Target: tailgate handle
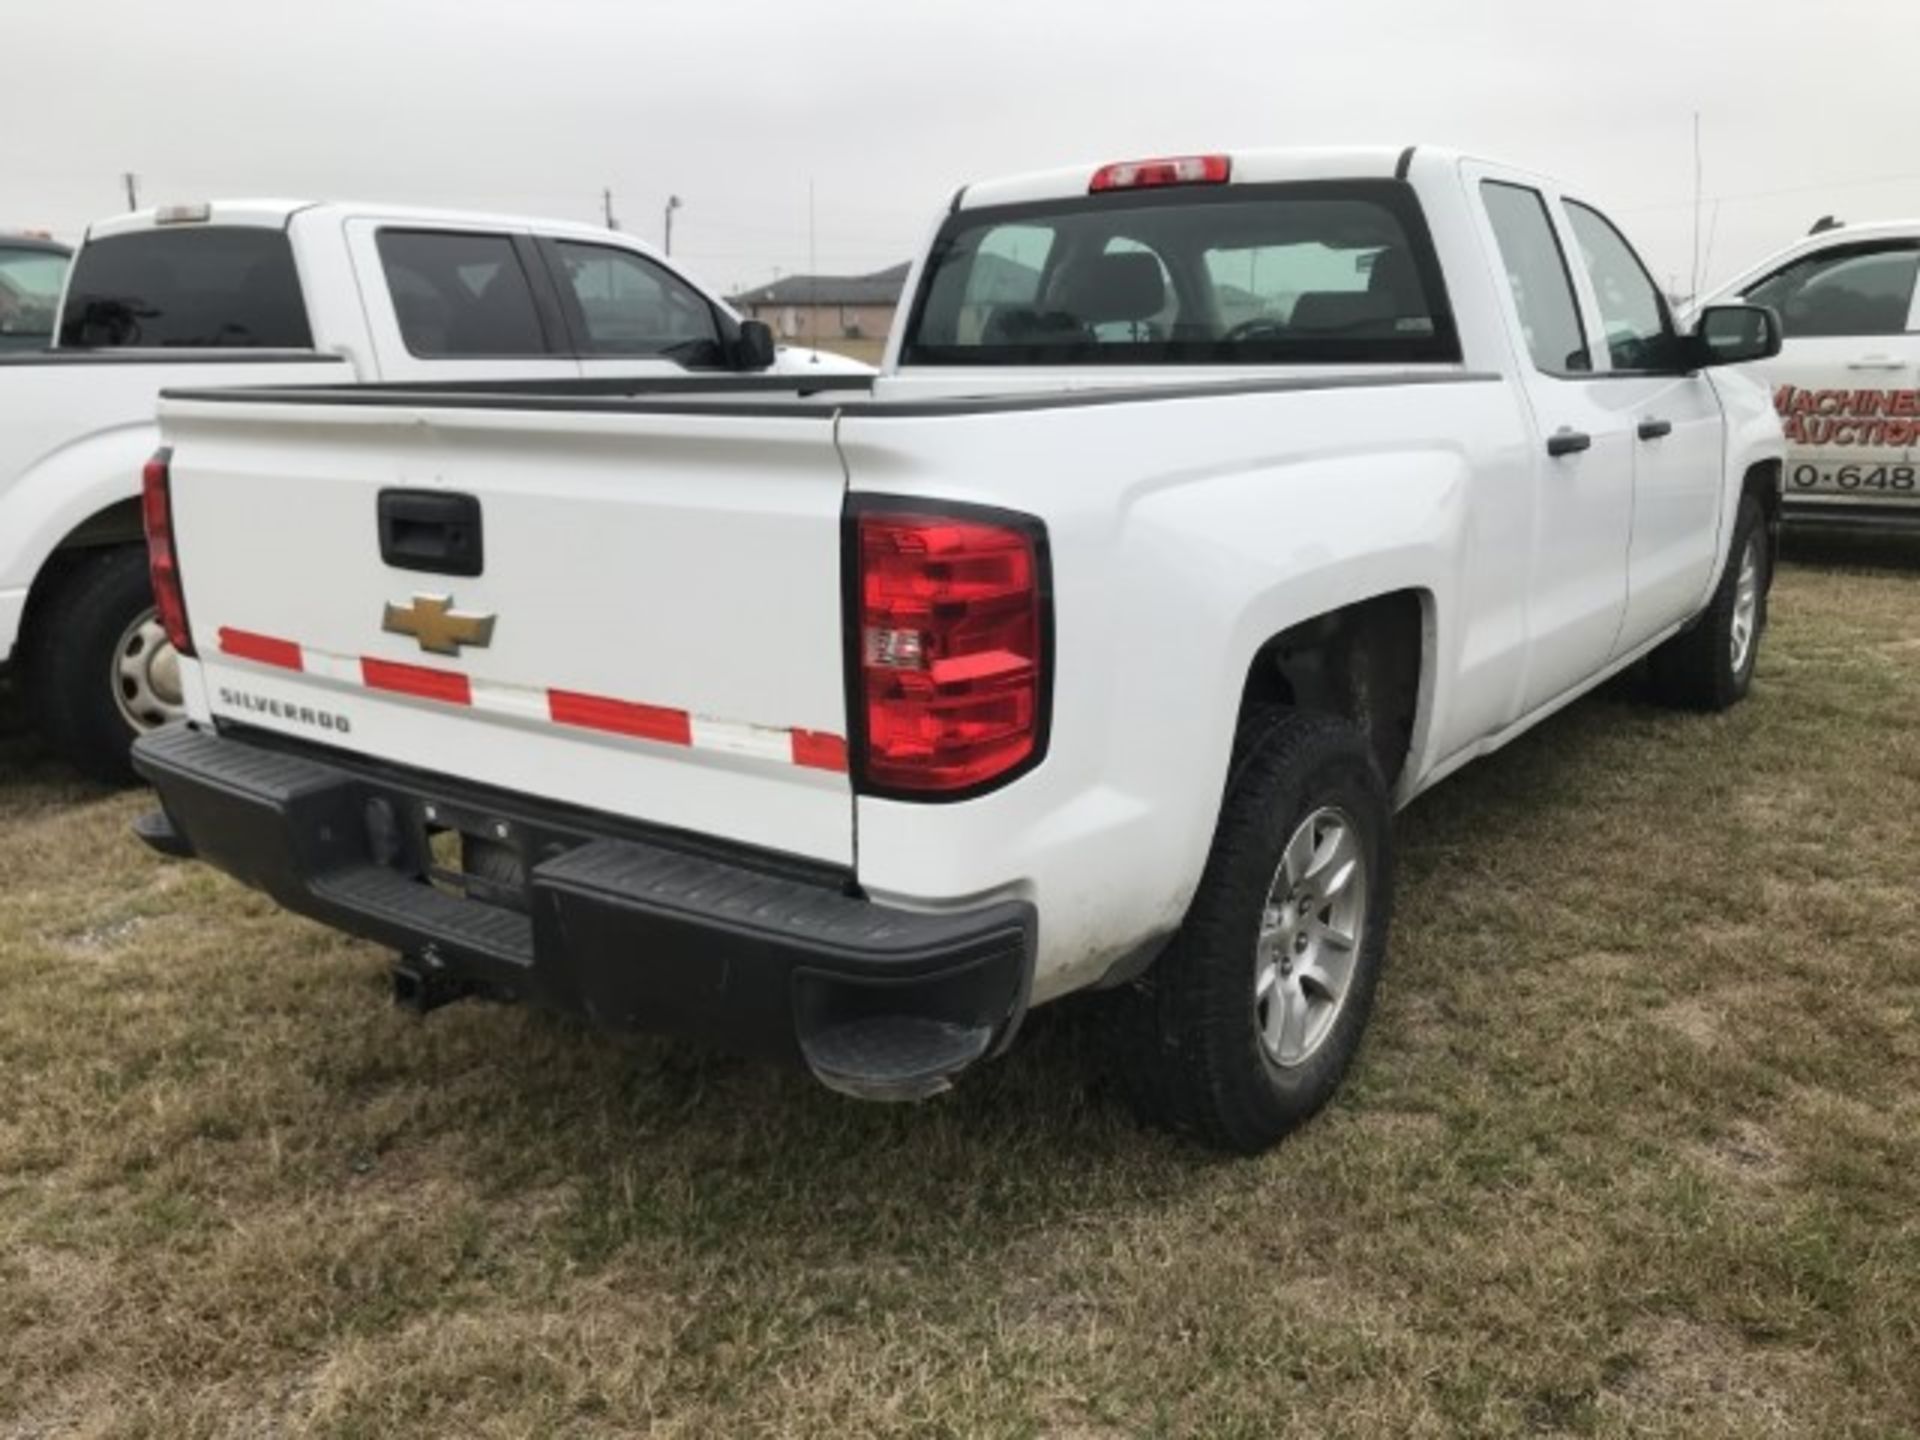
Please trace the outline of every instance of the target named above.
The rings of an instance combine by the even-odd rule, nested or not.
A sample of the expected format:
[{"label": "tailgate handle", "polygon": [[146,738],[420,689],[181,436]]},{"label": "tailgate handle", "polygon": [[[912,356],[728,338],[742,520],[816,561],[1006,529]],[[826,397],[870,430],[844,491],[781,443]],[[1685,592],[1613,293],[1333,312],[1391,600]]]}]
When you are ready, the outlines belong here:
[{"label": "tailgate handle", "polygon": [[472,577],[483,573],[482,514],[477,496],[439,491],[386,489],[378,495],[378,522],[382,561],[395,568],[426,573]]}]

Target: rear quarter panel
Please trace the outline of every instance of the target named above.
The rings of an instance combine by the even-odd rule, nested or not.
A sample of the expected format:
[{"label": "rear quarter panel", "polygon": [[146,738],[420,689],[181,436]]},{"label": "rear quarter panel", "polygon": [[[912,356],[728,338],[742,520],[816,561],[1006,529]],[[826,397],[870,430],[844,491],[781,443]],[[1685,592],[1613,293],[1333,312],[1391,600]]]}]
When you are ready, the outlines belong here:
[{"label": "rear quarter panel", "polygon": [[1491,728],[1508,717],[1525,620],[1483,560],[1506,549],[1523,564],[1527,510],[1519,414],[1503,382],[1244,394],[946,417],[845,417],[839,433],[854,492],[973,501],[1038,514],[1049,528],[1056,628],[1051,741],[1043,764],[1002,790],[962,804],[928,805],[862,797],[857,803],[860,881],[874,897],[900,904],[941,904],[1012,892],[1037,901],[1042,919],[1034,997],[1044,1000],[1092,982],[1144,940],[1167,935],[1181,921],[1203,869],[1221,799],[1236,718],[1251,660],[1264,641],[1302,620],[1393,590],[1419,593],[1428,619],[1428,653],[1417,749],[1429,752],[1447,730]]}]

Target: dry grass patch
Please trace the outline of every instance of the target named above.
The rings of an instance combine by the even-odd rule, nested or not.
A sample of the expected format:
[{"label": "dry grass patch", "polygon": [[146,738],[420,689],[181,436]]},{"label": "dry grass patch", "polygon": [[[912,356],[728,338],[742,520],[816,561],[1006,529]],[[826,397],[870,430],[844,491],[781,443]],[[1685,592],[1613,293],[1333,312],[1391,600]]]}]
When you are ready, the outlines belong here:
[{"label": "dry grass patch", "polygon": [[1758,1348],[1721,1328],[1675,1317],[1638,1324],[1626,1335],[1622,1372],[1602,1401],[1602,1410],[1631,1425],[1635,1433],[1752,1440],[1820,1434],[1804,1398],[1832,1387],[1835,1378],[1808,1354]]},{"label": "dry grass patch", "polygon": [[1920,902],[1912,879],[1920,827],[1920,551],[1809,552],[1783,572],[1755,700],[1723,718],[1669,715],[1618,684],[1444,787],[1405,816],[1402,902],[1375,1030],[1347,1093],[1321,1121],[1263,1160],[1226,1164],[1135,1128],[1096,1073],[1092,1006],[1039,1015],[1014,1055],[933,1106],[872,1110],[829,1097],[801,1077],[653,1041],[617,1041],[541,1016],[470,1005],[415,1022],[384,1004],[384,955],[289,917],[212,873],[150,858],[125,833],[144,799],[86,788],[15,732],[0,757],[0,1436],[945,1435],[960,1436],[1909,1435],[1920,1421]]}]

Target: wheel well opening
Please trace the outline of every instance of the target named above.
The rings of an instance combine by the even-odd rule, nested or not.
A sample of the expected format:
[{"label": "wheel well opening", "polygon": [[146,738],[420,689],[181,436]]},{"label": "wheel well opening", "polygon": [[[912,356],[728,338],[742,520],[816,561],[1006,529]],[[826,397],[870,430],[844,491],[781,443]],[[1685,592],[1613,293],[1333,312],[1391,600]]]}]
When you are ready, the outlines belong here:
[{"label": "wheel well opening", "polygon": [[1411,751],[1420,698],[1425,627],[1423,601],[1417,592],[1401,591],[1367,600],[1296,625],[1265,642],[1251,663],[1241,699],[1241,717],[1260,707],[1278,704],[1336,714],[1356,723],[1366,734],[1388,785],[1396,784]]},{"label": "wheel well opening", "polygon": [[1768,460],[1757,463],[1749,469],[1743,479],[1742,493],[1756,497],[1770,530],[1777,528],[1781,518],[1783,464],[1777,460]]},{"label": "wheel well opening", "polygon": [[[1752,496],[1760,506],[1770,555],[1777,557],[1780,545],[1783,517],[1783,491],[1784,465],[1779,459],[1755,463],[1744,475],[1742,485],[1743,496]],[[1770,563],[1765,570],[1765,586],[1770,593],[1777,567]]]},{"label": "wheel well opening", "polygon": [[91,515],[63,537],[36,575],[30,587],[22,624],[30,624],[36,611],[48,596],[60,588],[60,580],[86,552],[105,547],[127,544],[143,544],[145,540],[140,498],[128,497]]}]

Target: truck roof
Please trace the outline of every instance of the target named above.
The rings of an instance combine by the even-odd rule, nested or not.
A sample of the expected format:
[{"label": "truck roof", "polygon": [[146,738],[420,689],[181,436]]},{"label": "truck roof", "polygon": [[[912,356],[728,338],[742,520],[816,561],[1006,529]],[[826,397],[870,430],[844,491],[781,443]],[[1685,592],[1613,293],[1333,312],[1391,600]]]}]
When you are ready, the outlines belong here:
[{"label": "truck roof", "polygon": [[[1357,146],[1232,149],[1165,153],[1226,155],[1231,161],[1231,183],[1248,184],[1329,179],[1391,178],[1401,173],[1413,146]],[[982,182],[968,187],[956,198],[955,209],[970,209],[1085,196],[1095,173],[1105,165],[1158,157],[1118,154],[1100,162],[1069,166]],[[1429,147],[1419,147],[1424,155]]]},{"label": "truck roof", "polygon": [[1787,248],[1792,249],[1811,242],[1824,245],[1856,239],[1920,237],[1920,219],[1903,219],[1844,223],[1811,233]]},{"label": "truck roof", "polygon": [[45,235],[12,233],[0,231],[0,248],[18,251],[37,251],[63,256],[71,254],[70,247]]},{"label": "truck roof", "polygon": [[[282,229],[298,214],[316,219],[375,219],[427,225],[484,226],[515,229],[534,228],[548,234],[573,234],[603,238],[610,232],[589,223],[495,212],[458,210],[360,201],[325,201],[279,198],[235,198],[157,207],[110,217],[91,224],[85,238],[91,240],[175,225],[211,224]],[[637,237],[623,234],[623,240],[644,250],[653,248]],[[169,211],[191,210],[192,219],[163,218]]]}]

